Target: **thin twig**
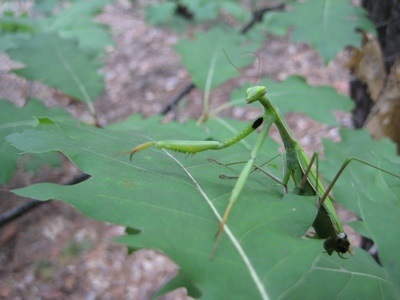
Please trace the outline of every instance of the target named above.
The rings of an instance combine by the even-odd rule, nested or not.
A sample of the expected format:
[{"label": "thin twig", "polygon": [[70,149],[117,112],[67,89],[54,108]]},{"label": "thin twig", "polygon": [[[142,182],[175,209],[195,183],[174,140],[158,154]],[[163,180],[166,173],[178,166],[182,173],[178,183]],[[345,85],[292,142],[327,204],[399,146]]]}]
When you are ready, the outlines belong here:
[{"label": "thin twig", "polygon": [[168,113],[171,109],[177,105],[179,101],[195,87],[195,84],[192,82],[187,85],[179,92],[169,100],[167,104],[162,110],[159,114],[164,115]]}]

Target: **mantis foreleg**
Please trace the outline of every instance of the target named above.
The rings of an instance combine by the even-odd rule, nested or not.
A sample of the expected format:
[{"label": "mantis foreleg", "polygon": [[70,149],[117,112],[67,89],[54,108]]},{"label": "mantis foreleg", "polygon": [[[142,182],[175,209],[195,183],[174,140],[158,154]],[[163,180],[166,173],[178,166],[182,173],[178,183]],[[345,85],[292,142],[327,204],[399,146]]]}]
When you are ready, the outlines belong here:
[{"label": "mantis foreleg", "polygon": [[[267,164],[282,154],[278,154],[273,157],[262,164],[260,165],[253,164],[253,170],[250,172],[259,171],[261,172],[276,182],[281,185],[283,185],[282,179],[267,171],[263,169],[263,166]],[[209,157],[208,161],[213,162],[217,164],[225,166],[229,166],[239,164],[243,164],[247,163],[247,161],[243,161],[230,163],[221,163],[214,159],[210,158]],[[222,179],[238,179],[238,176],[220,175],[219,177]]]},{"label": "mantis foreleg", "polygon": [[164,149],[168,149],[180,152],[186,153],[193,154],[204,151],[211,150],[219,150],[230,146],[240,141],[256,130],[263,122],[263,117],[259,117],[252,123],[243,130],[237,135],[230,139],[229,139],[224,142],[212,141],[198,141],[176,140],[152,141],[147,142],[140,145],[136,147],[130,151],[130,159],[132,159],[132,156],[137,152],[148,148],[153,146],[159,148]]},{"label": "mantis foreleg", "polygon": [[212,257],[217,247],[222,233],[225,225],[227,221],[231,210],[233,206],[239,197],[247,181],[249,175],[254,168],[255,160],[268,134],[269,130],[275,119],[272,115],[264,114],[264,127],[258,138],[257,142],[251,153],[249,161],[245,164],[233,189],[232,189],[228,205],[225,211],[217,233],[217,237],[213,249],[211,256]]}]

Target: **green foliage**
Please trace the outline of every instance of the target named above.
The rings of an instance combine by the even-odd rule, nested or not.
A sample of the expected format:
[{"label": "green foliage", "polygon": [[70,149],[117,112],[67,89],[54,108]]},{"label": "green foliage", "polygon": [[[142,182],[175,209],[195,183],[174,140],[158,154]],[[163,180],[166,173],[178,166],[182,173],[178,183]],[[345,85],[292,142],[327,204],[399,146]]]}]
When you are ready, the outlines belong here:
[{"label": "green foliage", "polygon": [[[121,149],[128,149],[149,139],[187,139],[200,140],[213,139],[222,140],[238,132],[245,126],[244,122],[217,119],[209,121],[204,128],[196,127],[194,123],[185,124],[171,123],[160,126],[158,119],[143,120],[134,117],[126,122],[101,129],[70,121],[43,122],[35,128],[11,135],[7,139],[11,144],[25,152],[44,152],[59,149],[81,169],[92,176],[88,181],[72,186],[44,183],[13,191],[18,194],[43,200],[60,198],[89,216],[98,220],[120,224],[137,230],[133,233],[122,237],[118,240],[132,248],[157,248],[173,258],[181,267],[184,275],[170,286],[190,281],[198,290],[204,298],[258,298],[264,292],[272,298],[302,298],[308,295],[328,294],[333,299],[343,294],[393,299],[393,286],[397,284],[390,272],[390,268],[398,270],[391,264],[380,267],[363,251],[355,249],[355,254],[347,260],[340,259],[337,255],[329,256],[323,252],[321,240],[304,239],[303,235],[311,225],[316,214],[315,199],[291,194],[283,196],[282,187],[261,174],[253,173],[243,194],[251,197],[242,196],[235,206],[228,224],[231,236],[225,234],[212,261],[210,255],[219,221],[215,212],[223,213],[234,182],[217,178],[221,174],[238,175],[241,165],[225,168],[207,161],[209,157],[224,162],[247,160],[250,149],[255,142],[256,135],[249,136],[246,141],[220,151],[201,153],[189,158],[182,154],[155,149],[151,149],[136,154],[131,163],[127,155],[121,155]],[[375,155],[384,155],[390,159],[395,159],[395,153],[389,153],[384,150],[375,149],[375,141],[357,140],[359,148],[377,150]],[[259,164],[276,154],[276,144],[269,140],[263,149]],[[358,192],[363,193],[366,186],[374,186],[376,181],[362,175],[362,179],[352,178],[348,181],[363,180]],[[374,231],[391,240],[397,240],[394,229],[383,233],[378,226]],[[331,155],[327,160],[336,167],[341,164],[343,158],[336,159]],[[351,143],[343,143],[337,152],[346,152]],[[363,215],[364,223],[377,218],[376,214],[372,216]],[[358,132],[346,131],[350,140],[358,136]],[[281,174],[280,163],[278,159],[274,164],[277,174]],[[380,246],[383,252],[391,245],[384,243]],[[369,197],[379,197],[374,200],[381,204],[378,192]],[[326,285],[322,281],[329,282],[329,293]]]},{"label": "green foliage", "polygon": [[195,20],[199,22],[204,22],[216,20],[220,17],[220,13],[223,12],[230,14],[233,17],[238,20],[244,21],[250,18],[250,14],[239,4],[234,0],[217,1],[199,0],[181,0],[180,2],[182,6],[186,7],[189,11],[193,13]]},{"label": "green foliage", "polygon": [[280,22],[280,16],[282,13],[275,12],[271,12],[263,16],[262,21],[254,25],[249,31],[246,35],[254,39],[259,39],[269,34],[276,36],[282,37],[286,35],[290,26],[290,25]]},{"label": "green foliage", "polygon": [[12,59],[25,63],[27,67],[13,71],[19,75],[32,80],[39,80],[46,84],[56,88],[80,101],[90,102],[96,99],[102,91],[104,87],[102,76],[98,74],[97,70],[101,67],[100,61],[94,57],[90,57],[80,50],[77,41],[70,39],[64,39],[53,33],[40,33],[35,35],[30,39],[25,41],[21,41],[20,47],[9,51],[8,53]]},{"label": "green foliage", "polygon": [[[123,122],[100,129],[74,120],[61,110],[49,110],[33,99],[25,108],[17,108],[6,101],[0,101],[0,183],[7,183],[15,169],[19,152],[36,155],[34,159],[25,156],[26,169],[37,169],[42,161],[53,162],[55,151],[61,151],[80,169],[91,176],[90,180],[71,186],[46,183],[32,185],[13,191],[17,194],[42,200],[59,199],[68,203],[94,219],[127,226],[126,235],[117,239],[130,249],[153,248],[161,250],[177,262],[181,269],[180,274],[166,286],[165,290],[185,285],[192,296],[212,299],[259,298],[283,299],[346,298],[396,299],[400,294],[399,242],[395,228],[400,228],[400,180],[368,167],[352,164],[337,183],[333,193],[338,201],[363,219],[354,225],[362,234],[378,242],[382,268],[365,252],[355,247],[354,255],[345,260],[323,253],[323,241],[304,237],[316,216],[315,198],[283,193],[281,186],[259,172],[252,173],[243,193],[233,210],[214,259],[210,260],[216,232],[235,181],[219,179],[220,174],[237,176],[242,168],[240,164],[224,167],[206,160],[212,158],[224,163],[247,161],[257,138],[256,132],[235,145],[220,151],[209,151],[192,156],[153,148],[135,154],[132,163],[123,151],[149,140],[181,139],[196,140],[224,140],[237,134],[248,123],[226,119],[211,119],[200,128],[194,122],[161,124],[159,118],[143,119],[135,115]],[[104,47],[111,42],[109,33],[92,19],[109,0],[96,1],[76,1],[56,15],[52,15],[54,1],[37,1],[36,9],[48,17],[38,20],[7,14],[0,19],[0,49],[26,65],[16,73],[29,79],[42,81],[81,101],[94,101],[103,89],[102,77],[98,74]],[[222,25],[195,35],[195,40],[181,39],[176,48],[197,87],[204,90],[213,89],[238,74],[224,56],[223,49],[238,68],[249,65],[255,58],[242,53],[256,50],[266,39],[265,32],[282,35],[294,25],[293,41],[310,41],[326,63],[346,46],[359,43],[360,37],[352,32],[355,27],[369,27],[364,11],[349,5],[348,1],[307,0],[293,3],[293,11],[267,14],[261,23],[245,37]],[[261,84],[268,88],[267,95],[283,114],[293,111],[300,111],[323,123],[337,125],[331,111],[352,109],[349,100],[328,87],[310,87],[302,77],[291,77],[280,83],[266,79]],[[374,142],[364,131],[343,130],[341,143],[325,142],[326,160],[320,162],[324,180],[332,179],[339,166],[348,156],[357,156],[398,174],[400,163],[393,145],[386,141]],[[147,16],[152,23],[179,26],[188,22],[175,15],[179,4],[185,6],[193,16],[194,21],[215,24],[221,11],[227,12],[243,23],[251,16],[233,1],[181,0],[147,7]],[[278,153],[278,145],[269,138],[256,163],[261,164]],[[281,162],[278,158],[263,167],[278,176],[282,177]],[[232,105],[244,105],[244,89],[232,94]]]},{"label": "green foliage", "polygon": [[105,27],[93,21],[93,17],[98,14],[105,5],[110,3],[114,0],[98,0],[94,1],[78,1],[67,9],[62,10],[61,12],[47,19],[44,25],[49,31],[58,33],[63,39],[76,38],[79,42],[79,48],[92,55],[97,55],[101,54],[106,46],[112,44],[111,36]]},{"label": "green foliage", "polygon": [[208,83],[210,89],[214,89],[229,79],[236,77],[238,72],[235,72],[233,67],[228,63],[223,51],[225,50],[230,59],[234,61],[236,66],[239,68],[249,65],[254,60],[254,56],[248,55],[243,55],[244,52],[251,52],[256,50],[260,45],[260,41],[250,41],[243,36],[232,30],[222,29],[217,27],[204,33],[199,33],[195,35],[195,40],[182,39],[176,47],[176,51],[180,54],[183,62],[187,68],[193,80],[197,87],[205,90]]},{"label": "green foliage", "polygon": [[0,35],[0,51],[5,52],[9,51],[10,49],[14,49],[19,47],[20,43],[23,41],[29,40],[31,36],[30,34],[26,33],[21,33],[17,32],[19,33],[11,33],[13,34],[8,33]]},{"label": "green foliage", "polygon": [[213,20],[217,19],[219,11],[219,4],[217,1],[197,0],[181,0],[181,4],[194,14],[194,18],[200,22],[204,22]]},{"label": "green foliage", "polygon": [[361,28],[368,31],[374,31],[374,26],[367,18],[366,10],[354,6],[347,0],[306,0],[305,2],[293,2],[293,10],[284,12],[275,17],[275,21],[283,27],[296,26],[291,39],[295,42],[307,42],[312,45],[322,58],[325,63],[329,62],[340,51],[347,46],[360,46],[360,35],[355,32],[355,28]]},{"label": "green foliage", "polygon": [[102,8],[107,4],[113,2],[113,0],[97,0],[95,1],[91,0],[89,1],[77,1],[67,8],[52,17],[50,23],[54,26],[51,30],[63,29],[76,27],[74,24],[77,20],[82,19],[90,19],[96,15],[101,12]]},{"label": "green foliage", "polygon": [[53,12],[56,7],[61,1],[49,0],[35,0],[35,3],[32,9],[36,12],[40,13],[46,16],[49,16]]},{"label": "green foliage", "polygon": [[17,74],[31,80],[37,80],[58,89],[64,93],[71,96],[80,101],[91,102],[95,100],[104,88],[103,78],[97,72],[105,63],[99,58],[104,55],[104,48],[112,42],[109,34],[102,25],[93,22],[93,17],[100,12],[101,8],[112,0],[91,1],[79,1],[55,15],[45,18],[31,19],[24,16],[4,15],[0,20],[0,28],[7,34],[0,36],[0,50],[5,51],[13,59],[24,63],[26,67],[14,72]]},{"label": "green foliage", "polygon": [[[291,38],[295,42],[309,42],[320,55],[326,64],[337,55],[336,54],[347,46],[360,46],[361,36],[354,31],[358,28],[375,33],[374,27],[367,17],[366,11],[362,8],[353,6],[349,0],[307,0],[305,1],[292,1],[287,4],[288,10],[279,13],[272,11],[264,15],[262,22],[258,24],[249,32],[248,36],[262,41],[266,39],[266,33],[282,36],[286,34],[290,27],[295,27]],[[166,2],[149,6],[147,10],[148,21],[156,25],[173,25],[178,28],[183,23],[177,23],[176,12],[178,5],[182,5],[194,16],[194,20],[201,22],[217,21],[220,11],[226,11],[241,22],[247,22],[250,18],[250,14],[234,1],[219,1],[215,2],[204,0],[184,0]]]},{"label": "green foliage", "polygon": [[[353,106],[351,99],[346,96],[337,94],[334,88],[326,86],[321,86],[313,87],[307,84],[303,77],[297,76],[292,76],[281,82],[276,82],[266,78],[259,84],[267,87],[267,97],[278,107],[283,116],[290,112],[302,112],[317,121],[331,125],[337,125],[337,121],[332,114],[333,111],[350,111]],[[245,88],[233,91],[231,98],[232,104],[240,106],[245,104]],[[259,102],[253,105],[259,106]]]},{"label": "green foliage", "polygon": [[250,20],[251,16],[251,14],[248,10],[244,9],[244,7],[238,3],[237,4],[238,1],[233,0],[230,1],[219,1],[220,8],[223,13],[227,13],[233,17],[237,20],[243,22]]},{"label": "green foliage", "polygon": [[93,249],[94,247],[94,241],[93,241],[89,239],[84,239],[86,240],[78,241],[75,240],[65,246],[61,252],[61,255],[65,258],[69,259],[70,258],[76,257],[80,255]]},{"label": "green foliage", "polygon": [[[400,268],[392,263],[400,260],[400,254],[398,250],[400,246],[400,240],[394,236],[396,232],[395,228],[400,228],[400,183],[398,179],[369,167],[352,161],[352,166],[341,176],[334,189],[334,194],[338,201],[348,209],[356,213],[364,224],[364,235],[374,240],[379,248],[379,257],[392,282],[396,284],[397,291],[400,296]],[[396,146],[388,140],[373,141],[368,132],[364,131],[352,131],[348,129],[341,129],[342,140],[338,144],[328,140],[324,142],[325,153],[329,159],[324,161],[321,167],[327,178],[332,178],[339,166],[333,162],[350,157],[356,157],[378,166],[393,173],[398,174],[400,169],[400,157],[396,155]]]},{"label": "green foliage", "polygon": [[163,2],[165,3],[160,3],[156,5],[150,5],[146,7],[146,11],[147,17],[148,22],[154,25],[162,25],[169,24],[174,21],[177,17],[178,16],[175,16],[176,7],[176,3],[170,2]]},{"label": "green foliage", "polygon": [[[27,128],[34,127],[39,124],[38,118],[48,117],[49,118],[66,118],[70,117],[67,113],[60,109],[49,109],[35,99],[31,99],[25,107],[19,109],[6,100],[0,100],[0,166],[0,183],[5,184],[11,179],[15,171],[20,151],[10,145],[5,139],[5,137],[13,133],[22,131]],[[59,161],[54,156],[54,154],[48,153],[46,154],[41,154],[40,159],[47,164],[54,165],[58,165]],[[26,165],[27,170],[31,170],[35,171],[40,165],[33,165],[39,160],[38,156],[35,160]]]},{"label": "green foliage", "polygon": [[35,29],[33,25],[33,20],[27,17],[26,15],[16,16],[11,12],[7,12],[6,10],[0,18],[0,32],[3,33],[12,33],[21,32],[32,33],[36,30]]},{"label": "green foliage", "polygon": [[51,279],[54,275],[54,267],[51,262],[47,259],[42,259],[37,262],[35,268],[35,276],[39,277],[42,281],[46,281]]},{"label": "green foliage", "polygon": [[48,152],[46,153],[42,153],[31,155],[33,154],[28,154],[24,155],[23,162],[23,166],[25,171],[30,171],[35,173],[38,170],[43,166],[45,165],[53,167],[60,167],[61,163],[59,153],[55,152]]},{"label": "green foliage", "polygon": [[31,19],[26,16],[27,15],[16,16],[11,12],[4,12],[2,16],[0,16],[0,51],[8,51],[9,49],[18,48],[20,40],[29,39],[31,35],[37,30],[35,21]]},{"label": "green foliage", "polygon": [[[234,0],[217,1],[201,0],[173,0],[171,1],[163,2],[147,6],[146,9],[147,18],[150,23],[156,25],[162,25],[177,29],[181,26],[187,25],[188,19],[192,19],[197,22],[201,23],[213,21],[216,22],[219,18],[221,13],[227,13],[236,19],[236,20],[243,21],[250,19],[250,13]],[[185,11],[186,16],[179,15],[180,11]]]}]

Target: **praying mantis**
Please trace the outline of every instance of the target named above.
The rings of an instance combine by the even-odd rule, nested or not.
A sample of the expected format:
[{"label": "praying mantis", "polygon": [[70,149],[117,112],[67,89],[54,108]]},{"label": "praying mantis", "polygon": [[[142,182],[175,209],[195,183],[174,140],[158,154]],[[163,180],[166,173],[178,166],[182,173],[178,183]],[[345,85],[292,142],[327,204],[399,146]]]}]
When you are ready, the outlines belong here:
[{"label": "praying mantis", "polygon": [[[228,205],[225,210],[217,232],[217,237],[212,253],[214,253],[223,232],[231,211],[246,183],[249,176],[255,168],[269,174],[255,165],[255,160],[261,149],[272,125],[276,126],[282,139],[285,148],[284,173],[282,180],[269,176],[282,185],[286,194],[290,177],[293,181],[295,186],[294,193],[302,195],[315,195],[317,202],[318,212],[313,224],[317,237],[325,240],[323,246],[326,252],[330,255],[334,252],[338,253],[339,257],[344,258],[344,254],[350,252],[350,244],[347,235],[344,231],[329,194],[341,174],[352,160],[374,168],[399,178],[400,176],[354,157],[347,158],[326,190],[322,184],[318,172],[318,156],[316,151],[310,159],[300,145],[292,135],[288,126],[278,110],[266,96],[267,89],[262,86],[254,86],[247,89],[246,94],[246,102],[249,104],[258,101],[263,107],[265,113],[247,126],[234,137],[223,142],[213,141],[194,141],[176,140],[150,141],[133,148],[130,153],[130,160],[139,151],[152,147],[167,149],[190,154],[211,150],[220,150],[228,147],[240,141],[252,133],[263,124],[265,124],[259,135],[256,143],[250,154],[250,158],[245,164],[231,192]],[[315,161],[316,166],[315,171],[312,167]]]}]

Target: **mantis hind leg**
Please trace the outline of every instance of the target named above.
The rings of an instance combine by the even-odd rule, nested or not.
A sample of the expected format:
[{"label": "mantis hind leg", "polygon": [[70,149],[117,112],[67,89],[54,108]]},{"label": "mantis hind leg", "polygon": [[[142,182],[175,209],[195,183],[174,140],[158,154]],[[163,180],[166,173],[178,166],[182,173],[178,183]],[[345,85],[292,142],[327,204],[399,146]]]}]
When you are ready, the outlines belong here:
[{"label": "mantis hind leg", "polygon": [[377,166],[355,157],[348,157],[343,163],[336,174],[329,186],[326,190],[324,194],[321,198],[319,204],[322,205],[324,201],[325,201],[332,189],[335,184],[343,172],[350,163],[350,162],[355,161],[365,165],[369,166],[387,174],[388,174],[400,179],[400,175],[395,174],[391,172],[381,168]]},{"label": "mantis hind leg", "polygon": [[[283,185],[283,180],[271,173],[262,168],[264,167],[264,166],[272,161],[279,156],[282,154],[278,154],[269,159],[260,165],[253,164],[253,170],[249,173],[252,173],[256,171],[259,171],[273,180],[279,184]],[[208,161],[211,162],[227,167],[232,165],[243,164],[247,163],[249,161],[243,161],[228,163],[223,163],[209,157]],[[238,179],[238,176],[222,175],[220,175],[219,178],[224,179]]]},{"label": "mantis hind leg", "polygon": [[[350,163],[350,162],[355,161],[360,163],[371,167],[393,176],[400,179],[400,176],[377,166],[355,157],[350,157],[345,160],[332,180],[330,184],[326,190],[323,188],[322,184],[319,179],[319,162],[318,153],[314,151],[314,153],[303,173],[303,175],[299,185],[300,189],[307,185],[307,181],[311,179],[315,182],[311,182],[311,185],[315,187],[315,191],[317,195],[319,191],[324,193],[320,197],[318,204],[319,208],[328,197],[332,189],[343,172]],[[312,169],[312,165],[314,164],[314,160],[316,165],[316,174]]]},{"label": "mantis hind leg", "polygon": [[[317,152],[314,152],[307,166],[302,175],[299,186],[298,187],[302,194],[304,194],[308,195],[314,192],[318,197],[319,179],[319,157]],[[306,188],[308,186],[313,187],[314,182],[309,185],[307,183],[310,179],[310,174],[315,180],[315,190],[313,189],[309,190],[305,190],[305,186]],[[312,166],[314,163],[315,160],[316,170],[315,168],[316,174],[312,173]]]}]

